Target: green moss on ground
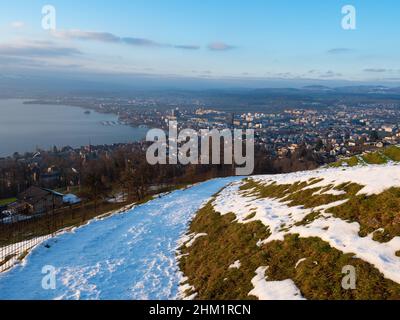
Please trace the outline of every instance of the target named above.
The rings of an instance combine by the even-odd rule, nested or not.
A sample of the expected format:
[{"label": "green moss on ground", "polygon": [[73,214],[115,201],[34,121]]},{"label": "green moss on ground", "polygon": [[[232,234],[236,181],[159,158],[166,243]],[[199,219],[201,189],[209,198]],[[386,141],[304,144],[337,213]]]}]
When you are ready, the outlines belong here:
[{"label": "green moss on ground", "polygon": [[400,148],[397,146],[391,146],[387,148],[383,151],[383,154],[391,160],[394,161],[400,161]]},{"label": "green moss on ground", "polygon": [[373,152],[364,154],[362,157],[363,160],[368,164],[376,164],[378,165],[387,163],[387,158],[382,155],[383,154],[377,151],[378,152]]}]

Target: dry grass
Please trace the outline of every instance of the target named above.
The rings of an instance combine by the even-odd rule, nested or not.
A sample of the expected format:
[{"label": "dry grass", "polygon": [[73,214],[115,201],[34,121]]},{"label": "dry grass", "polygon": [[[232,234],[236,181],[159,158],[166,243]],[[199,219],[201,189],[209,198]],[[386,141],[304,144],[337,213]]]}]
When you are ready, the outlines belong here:
[{"label": "dry grass", "polygon": [[[400,188],[392,188],[377,195],[356,195],[364,187],[355,183],[344,183],[335,187],[331,185],[321,188],[315,188],[303,189],[311,186],[316,183],[297,182],[291,185],[281,185],[274,183],[265,185],[257,182],[251,179],[247,179],[241,188],[248,196],[252,195],[261,198],[269,198],[278,200],[282,202],[288,202],[288,206],[302,206],[309,209],[347,199],[348,201],[342,205],[336,206],[326,211],[334,216],[350,222],[357,222],[361,225],[360,236],[366,236],[374,232],[374,240],[381,242],[386,242],[400,235]],[[304,219],[300,224],[306,224],[311,222],[318,217],[319,212],[313,212]],[[346,193],[340,195],[324,194],[327,191],[332,189],[339,191],[343,191]]]},{"label": "dry grass", "polygon": [[328,165],[331,167],[336,167],[347,166],[352,167],[357,165],[374,164],[380,165],[381,164],[386,164],[389,160],[391,161],[400,162],[400,146],[390,146],[382,150],[379,150],[366,153],[362,155],[360,160],[358,156],[354,156],[349,158],[342,159]]},{"label": "dry grass", "polygon": [[[260,221],[243,224],[236,222],[234,214],[222,215],[214,211],[210,201],[204,208],[199,211],[190,228],[191,233],[205,233],[209,235],[199,238],[190,248],[182,247],[182,253],[187,255],[183,256],[180,261],[181,270],[189,278],[188,283],[194,286],[199,299],[214,299],[218,300],[237,299],[255,299],[247,295],[252,289],[251,279],[255,276],[255,270],[261,266],[268,266],[267,276],[270,281],[292,279],[300,290],[303,296],[308,299],[330,299],[334,300],[351,299],[400,299],[400,285],[384,278],[378,270],[368,263],[354,257],[350,254],[344,254],[333,248],[327,243],[318,238],[300,238],[296,235],[288,235],[284,241],[273,241],[261,247],[256,246],[258,241],[269,237],[269,231]],[[357,290],[344,290],[341,285],[343,275],[342,268],[347,265],[355,266],[357,273]],[[242,266],[238,269],[229,269],[230,265],[238,259]],[[303,258],[307,259],[296,268],[297,262]]]}]

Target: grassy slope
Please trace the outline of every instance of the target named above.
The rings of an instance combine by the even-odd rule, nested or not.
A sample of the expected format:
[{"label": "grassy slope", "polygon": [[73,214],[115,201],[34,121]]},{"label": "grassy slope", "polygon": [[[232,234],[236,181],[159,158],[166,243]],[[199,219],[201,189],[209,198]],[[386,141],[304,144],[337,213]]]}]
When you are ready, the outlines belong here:
[{"label": "grassy slope", "polygon": [[[223,216],[216,212],[210,203],[199,211],[190,228],[190,233],[205,233],[209,236],[199,238],[191,248],[181,247],[183,255],[180,261],[180,268],[189,279],[188,283],[194,287],[199,299],[250,299],[248,293],[252,289],[251,280],[259,266],[269,266],[266,275],[269,281],[292,279],[306,299],[393,299],[400,300],[400,285],[386,278],[371,264],[335,249],[319,238],[302,239],[295,235],[288,235],[284,241],[274,241],[260,248],[257,244],[258,240],[269,238],[268,228],[258,221],[244,224],[236,223],[234,213]],[[345,204],[330,208],[326,211],[343,220],[360,223],[360,237],[373,233],[374,241],[386,242],[400,235],[400,188],[391,188],[379,194],[369,196],[356,194],[363,186],[349,182],[338,186],[312,187],[321,180],[316,179],[285,185],[273,183],[268,185],[260,184],[251,179],[246,179],[240,189],[249,196],[256,196],[260,198],[273,198],[290,206],[302,206],[306,208],[313,208],[341,200],[348,200]],[[332,166],[341,166],[344,162],[349,166],[386,163],[390,161],[400,161],[400,148],[393,146],[383,150],[343,160]],[[346,265],[352,265],[356,267],[358,277],[356,290],[343,290],[341,286],[342,267]],[[322,213],[314,211],[298,224],[306,225],[318,217]],[[240,269],[229,269],[230,264],[238,260],[242,261]],[[322,194],[328,190],[344,191],[344,194]],[[256,214],[250,210],[246,220],[253,218]],[[296,263],[303,258],[307,259],[296,268]],[[400,257],[400,250],[395,254]]]},{"label": "grassy slope", "polygon": [[[188,283],[193,286],[198,294],[197,299],[255,299],[247,295],[252,289],[251,280],[254,276],[257,268],[261,266],[269,266],[267,273],[268,281],[279,281],[291,278],[306,299],[400,299],[400,285],[384,278],[378,270],[368,263],[356,258],[351,255],[342,253],[318,238],[301,239],[296,235],[287,236],[284,241],[274,241],[261,247],[257,246],[258,239],[266,239],[269,235],[268,229],[259,221],[245,224],[236,223],[234,213],[223,216],[213,210],[211,202],[198,212],[190,228],[190,233],[206,233],[207,236],[199,238],[190,248],[182,247],[180,251],[183,255],[180,261],[181,270],[188,278]],[[356,290],[345,290],[341,288],[342,270],[344,265],[352,265],[356,268],[358,277]],[[229,269],[230,265],[238,259],[242,266],[238,269]],[[307,259],[296,268],[296,263],[303,258]]]},{"label": "grassy slope", "polygon": [[391,146],[381,150],[371,152],[367,152],[360,156],[354,156],[349,158],[345,158],[338,161],[329,165],[332,167],[347,166],[352,167],[357,165],[374,164],[384,164],[389,161],[400,162],[400,146]]},{"label": "grassy slope", "polygon": [[[358,191],[363,187],[354,183],[343,184],[336,187],[330,186],[322,188],[311,188],[304,190],[303,188],[312,186],[317,180],[306,183],[296,183],[292,185],[279,185],[274,183],[267,185],[260,184],[249,178],[241,188],[242,191],[248,190],[248,195],[255,195],[261,198],[275,198],[282,202],[289,201],[287,206],[302,206],[306,208],[312,208],[338,201],[348,199],[348,201],[342,205],[326,210],[328,212],[341,219],[352,222],[357,222],[361,225],[360,236],[365,236],[375,231],[373,239],[381,242],[390,241],[393,237],[400,236],[400,188],[392,188],[377,195],[365,196],[367,195],[357,195]],[[326,192],[330,189],[334,189],[338,191],[345,191],[345,194],[338,195],[326,194],[313,194],[318,191]],[[312,218],[316,218],[319,215],[315,214]],[[311,222],[308,218],[304,223]],[[379,229],[383,229],[383,232],[378,232]]]}]

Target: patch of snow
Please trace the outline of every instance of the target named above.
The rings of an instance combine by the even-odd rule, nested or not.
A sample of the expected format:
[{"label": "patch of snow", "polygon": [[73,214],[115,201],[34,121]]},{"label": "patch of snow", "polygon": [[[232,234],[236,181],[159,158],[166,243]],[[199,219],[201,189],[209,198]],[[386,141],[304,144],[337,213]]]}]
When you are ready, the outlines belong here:
[{"label": "patch of snow", "polygon": [[254,177],[254,180],[264,183],[268,183],[275,182],[279,184],[292,184],[298,181],[303,182],[308,182],[311,178],[322,179],[323,180],[306,188],[312,188],[325,187],[331,184],[337,186],[344,183],[351,182],[366,186],[357,194],[365,194],[367,195],[378,194],[394,186],[400,186],[400,164],[387,164],[385,165],[370,165],[362,167],[358,166],[344,169],[342,168],[326,168],[317,170],[309,171],[296,172],[288,174],[274,175],[267,175]]},{"label": "patch of snow", "polygon": [[63,202],[69,204],[77,204],[81,202],[81,199],[75,195],[73,194],[67,194],[63,196]]},{"label": "patch of snow", "polygon": [[267,281],[266,278],[265,273],[269,267],[259,267],[256,271],[256,275],[251,281],[254,287],[254,289],[250,291],[249,295],[255,296],[260,300],[305,300],[302,295],[300,291],[292,280],[289,279],[281,281]]},{"label": "patch of snow", "polygon": [[[322,191],[324,190],[319,190],[313,193],[313,196],[318,195],[332,195],[336,196],[345,195],[346,193],[345,191],[341,190],[337,190],[332,188],[332,189],[327,190],[323,192]],[[305,189],[307,189],[306,187]]]},{"label": "patch of snow", "polygon": [[[182,300],[193,300],[199,295],[197,294],[199,293],[195,292],[195,288],[188,283],[188,277],[182,276],[184,275],[180,272],[181,279],[180,282],[178,292],[177,299]],[[187,293],[188,292],[192,292],[192,294],[188,296]]]},{"label": "patch of snow", "polygon": [[205,233],[200,233],[198,234],[194,233],[192,234],[186,235],[181,238],[178,242],[178,243],[180,246],[184,245],[188,248],[192,246],[198,238],[207,236],[207,234]]},{"label": "patch of snow", "polygon": [[299,259],[296,264],[295,267],[296,270],[298,266],[303,262],[307,260],[307,258],[301,258],[303,259]]},{"label": "patch of snow", "polygon": [[232,263],[229,267],[229,269],[240,269],[241,265],[241,264],[240,260],[235,261],[233,264]]},{"label": "patch of snow", "polygon": [[[187,283],[183,284],[180,284],[177,298],[181,300],[193,300],[197,297],[198,293],[194,292],[195,288]],[[187,296],[187,293],[185,293],[189,291],[193,292],[190,296]]]},{"label": "patch of snow", "polygon": [[11,224],[32,219],[32,218],[33,217],[20,214],[10,214],[10,215],[2,219],[0,219],[0,223],[7,224]]},{"label": "patch of snow", "polygon": [[108,199],[107,198],[107,202],[112,203],[121,203],[125,202],[128,197],[129,196],[125,193],[121,192],[119,193]]},{"label": "patch of snow", "polygon": [[186,242],[186,246],[187,248],[192,246],[198,238],[207,236],[207,234],[205,233],[198,233],[200,234],[196,234],[187,244]]}]

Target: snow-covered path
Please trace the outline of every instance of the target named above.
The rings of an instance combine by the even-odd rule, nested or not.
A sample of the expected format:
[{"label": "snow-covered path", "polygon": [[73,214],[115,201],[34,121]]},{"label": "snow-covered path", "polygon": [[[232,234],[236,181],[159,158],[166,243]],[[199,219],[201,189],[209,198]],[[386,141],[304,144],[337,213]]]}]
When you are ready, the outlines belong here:
[{"label": "snow-covered path", "polygon": [[[197,185],[189,189],[177,191],[124,213],[115,215],[103,220],[95,220],[88,225],[77,229],[72,233],[65,233],[44,243],[30,253],[23,265],[18,266],[6,273],[0,275],[0,299],[173,299],[177,297],[180,278],[175,256],[178,239],[185,233],[189,222],[201,205],[228,183],[238,179],[237,177],[213,180]],[[42,288],[42,268],[48,264],[56,269],[56,290],[46,290]]]}]

